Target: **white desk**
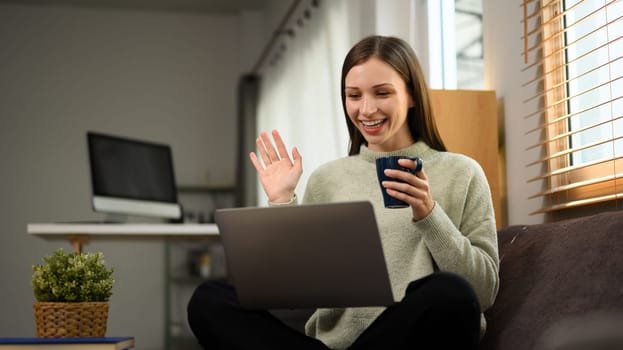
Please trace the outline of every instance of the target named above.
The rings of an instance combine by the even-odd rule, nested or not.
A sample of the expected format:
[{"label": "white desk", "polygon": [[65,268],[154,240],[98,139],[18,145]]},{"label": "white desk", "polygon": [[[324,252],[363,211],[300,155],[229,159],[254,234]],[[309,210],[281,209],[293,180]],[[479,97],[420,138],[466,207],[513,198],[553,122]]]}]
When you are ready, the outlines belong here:
[{"label": "white desk", "polygon": [[197,239],[201,240],[212,239],[218,239],[219,234],[218,229],[216,224],[138,224],[131,223],[123,224],[97,224],[65,223],[32,223],[27,225],[27,233],[45,239],[66,239],[70,241],[75,252],[82,252],[82,246],[92,239],[102,238],[111,239],[151,239],[155,238],[160,239]]}]

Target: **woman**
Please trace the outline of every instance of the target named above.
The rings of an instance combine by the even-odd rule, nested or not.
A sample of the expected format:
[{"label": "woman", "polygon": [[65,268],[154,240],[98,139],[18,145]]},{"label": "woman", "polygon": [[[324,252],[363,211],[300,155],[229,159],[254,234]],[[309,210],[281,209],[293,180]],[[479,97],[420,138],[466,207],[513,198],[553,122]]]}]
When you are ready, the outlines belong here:
[{"label": "woman", "polygon": [[[493,304],[498,288],[498,258],[495,222],[490,192],[484,173],[476,162],[464,156],[447,152],[434,123],[425,81],[413,50],[402,40],[390,37],[372,36],[363,39],[350,50],[344,61],[341,81],[342,101],[351,142],[348,156],[322,165],[310,176],[302,203],[367,200],[374,206],[395,299],[400,301],[387,308],[318,309],[308,320],[304,335],[291,330],[266,312],[252,312],[238,308],[232,287],[207,283],[198,288],[189,305],[189,321],[200,342],[206,347],[252,349],[347,349],[476,348],[486,326],[481,313]],[[302,157],[294,147],[291,158],[278,132],[272,131],[273,140],[264,132],[257,140],[259,156],[252,152],[250,156],[271,205],[293,205],[298,201],[294,191],[302,172]],[[388,194],[409,204],[406,209],[385,209],[377,181],[375,159],[390,155],[418,156],[423,160],[424,169],[416,174],[398,170],[387,170],[386,175],[399,181],[383,182]],[[401,159],[402,167],[415,168],[413,160]]]}]

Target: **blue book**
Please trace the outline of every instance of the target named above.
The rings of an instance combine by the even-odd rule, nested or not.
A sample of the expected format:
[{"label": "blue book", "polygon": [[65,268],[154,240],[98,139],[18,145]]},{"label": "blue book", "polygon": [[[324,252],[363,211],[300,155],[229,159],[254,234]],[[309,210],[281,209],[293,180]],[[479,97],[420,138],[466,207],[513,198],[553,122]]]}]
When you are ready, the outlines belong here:
[{"label": "blue book", "polygon": [[134,337],[82,337],[60,338],[43,338],[36,337],[32,338],[0,338],[0,350],[75,350],[79,349],[86,350],[125,350],[134,348]]}]

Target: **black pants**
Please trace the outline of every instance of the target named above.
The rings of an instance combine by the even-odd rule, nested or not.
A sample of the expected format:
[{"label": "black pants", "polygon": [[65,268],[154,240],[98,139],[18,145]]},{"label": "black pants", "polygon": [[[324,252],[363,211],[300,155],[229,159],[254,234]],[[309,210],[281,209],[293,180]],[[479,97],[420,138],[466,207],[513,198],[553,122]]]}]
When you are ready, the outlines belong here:
[{"label": "black pants", "polygon": [[[438,348],[467,349],[476,349],[479,341],[480,321],[480,309],[478,299],[469,283],[457,275],[445,272],[438,272],[410,283],[402,300],[387,308],[354,342],[349,349],[357,350],[372,349],[434,349]],[[199,341],[206,349],[269,349],[273,350],[288,349],[304,350],[321,349],[328,349],[322,342],[307,336],[288,326],[267,311],[247,310],[239,306],[234,288],[224,283],[206,282],[197,288],[188,305],[188,320],[192,330]]]}]

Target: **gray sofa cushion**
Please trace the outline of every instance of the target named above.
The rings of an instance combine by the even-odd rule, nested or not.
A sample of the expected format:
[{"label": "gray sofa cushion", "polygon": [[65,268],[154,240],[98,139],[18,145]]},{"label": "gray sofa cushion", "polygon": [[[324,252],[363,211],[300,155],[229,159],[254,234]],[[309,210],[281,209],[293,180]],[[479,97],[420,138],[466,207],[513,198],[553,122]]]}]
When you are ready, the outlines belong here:
[{"label": "gray sofa cushion", "polygon": [[[560,332],[560,328],[584,317],[593,320],[606,312],[608,318],[623,315],[623,211],[598,214],[583,218],[544,224],[524,226],[511,226],[499,232],[500,264],[500,288],[495,304],[485,313],[488,323],[488,330],[481,344],[481,349],[543,349],[553,334],[571,336],[574,331]],[[596,322],[586,322],[587,328]]]}]

